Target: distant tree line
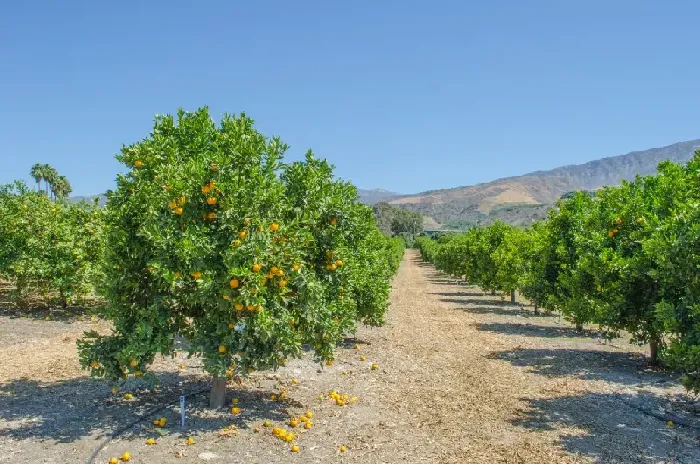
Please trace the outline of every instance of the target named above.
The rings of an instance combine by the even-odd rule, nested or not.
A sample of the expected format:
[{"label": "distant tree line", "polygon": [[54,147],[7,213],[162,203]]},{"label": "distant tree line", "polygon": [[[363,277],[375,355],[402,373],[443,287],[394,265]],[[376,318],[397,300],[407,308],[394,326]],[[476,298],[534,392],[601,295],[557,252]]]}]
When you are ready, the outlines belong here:
[{"label": "distant tree line", "polygon": [[420,213],[406,210],[384,202],[374,205],[374,213],[377,224],[380,230],[387,235],[409,235],[414,236],[420,234],[423,230],[423,218]]}]

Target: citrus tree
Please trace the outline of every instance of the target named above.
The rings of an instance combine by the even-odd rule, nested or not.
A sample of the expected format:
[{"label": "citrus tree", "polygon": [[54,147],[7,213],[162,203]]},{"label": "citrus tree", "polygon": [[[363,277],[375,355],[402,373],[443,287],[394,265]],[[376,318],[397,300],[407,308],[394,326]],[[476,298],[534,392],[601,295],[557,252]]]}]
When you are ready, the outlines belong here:
[{"label": "citrus tree", "polygon": [[40,296],[50,301],[56,301],[65,309],[69,304],[78,302],[87,295],[94,293],[94,284],[99,277],[102,245],[102,213],[96,206],[85,203],[72,204],[65,201],[53,201],[45,194],[33,191],[20,181],[0,188],[0,277],[8,280],[16,286],[12,296],[21,303],[27,296]]},{"label": "citrus tree", "polygon": [[515,295],[515,291],[521,288],[528,265],[536,257],[532,254],[534,234],[524,229],[514,228],[507,229],[500,244],[496,248],[491,255],[496,267],[496,274],[495,279],[500,290],[510,293],[512,303],[516,302]]},{"label": "citrus tree", "polygon": [[648,240],[644,244],[645,250],[657,258],[658,270],[655,274],[661,287],[662,299],[656,306],[667,336],[668,347],[662,358],[671,366],[684,372],[684,385],[696,394],[700,393],[700,149],[679,174],[678,166],[668,163],[662,165],[661,174],[663,183],[674,191],[673,199],[676,204],[671,209],[671,213],[653,229]]},{"label": "citrus tree", "polygon": [[[115,378],[144,375],[156,354],[171,355],[174,338],[178,333],[189,341],[189,355],[202,356],[204,369],[213,375],[218,391],[227,376],[279,367],[288,358],[301,356],[303,344],[311,347],[317,361],[331,362],[335,345],[360,321],[381,324],[386,309],[390,274],[386,251],[387,239],[376,231],[371,209],[357,204],[355,188],[332,178],[332,167],[308,154],[305,161],[286,165],[281,160],[287,148],[278,138],[269,139],[255,130],[249,117],[225,115],[217,126],[204,108],[190,114],[180,110],[177,116],[157,116],[151,136],[122,150],[118,158],[129,170],[117,179],[117,189],[108,195],[106,222],[107,248],[104,293],[109,303],[104,315],[114,321],[114,333],[106,337],[90,332],[79,343],[81,362],[94,375]],[[384,291],[367,296],[363,289],[372,278]],[[212,406],[221,406],[223,394],[212,395]]]}]

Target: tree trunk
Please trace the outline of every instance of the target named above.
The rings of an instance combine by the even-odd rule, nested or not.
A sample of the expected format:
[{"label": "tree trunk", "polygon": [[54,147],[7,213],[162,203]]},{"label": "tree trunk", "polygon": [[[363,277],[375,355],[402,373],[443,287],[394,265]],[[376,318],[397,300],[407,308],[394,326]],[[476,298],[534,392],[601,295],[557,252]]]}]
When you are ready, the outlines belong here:
[{"label": "tree trunk", "polygon": [[210,409],[218,409],[223,407],[225,402],[225,398],[227,378],[223,377],[214,376],[212,380],[211,390],[210,395]]},{"label": "tree trunk", "polygon": [[659,338],[657,334],[652,334],[649,342],[650,348],[650,364],[655,366],[659,364],[659,358],[658,360],[659,352]]},{"label": "tree trunk", "polygon": [[578,322],[575,324],[575,328],[578,333],[583,332],[583,324]]},{"label": "tree trunk", "polygon": [[535,302],[534,307],[534,313],[535,315],[539,315],[540,313],[538,305]]},{"label": "tree trunk", "polygon": [[491,295],[494,296],[496,295],[496,290],[491,290]]},{"label": "tree trunk", "polygon": [[516,303],[516,290],[511,290],[510,295],[510,302],[514,304]]}]

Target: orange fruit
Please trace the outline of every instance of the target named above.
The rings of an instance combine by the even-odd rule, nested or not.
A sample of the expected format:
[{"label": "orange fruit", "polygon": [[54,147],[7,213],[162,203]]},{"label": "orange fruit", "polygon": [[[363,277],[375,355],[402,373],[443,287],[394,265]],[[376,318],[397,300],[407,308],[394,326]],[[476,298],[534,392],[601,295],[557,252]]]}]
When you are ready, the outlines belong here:
[{"label": "orange fruit", "polygon": [[366,361],[366,357],[365,356],[361,356],[360,359],[360,361],[364,361],[362,362]]},{"label": "orange fruit", "polygon": [[140,377],[142,375],[141,371],[138,370],[134,372],[134,376],[136,377]]},{"label": "orange fruit", "polygon": [[118,458],[114,457],[113,457],[108,460],[109,464],[118,464],[119,460]]},{"label": "orange fruit", "polygon": [[216,214],[212,212],[210,212],[206,214],[206,219],[211,220],[217,219],[216,218]]},{"label": "orange fruit", "polygon": [[252,267],[252,271],[255,272],[259,272],[262,268],[263,267],[259,264],[254,264]]},{"label": "orange fruit", "polygon": [[233,323],[229,323],[228,326],[229,329],[233,329],[234,328],[234,324]]},{"label": "orange fruit", "polygon": [[333,364],[333,360],[327,360],[326,362],[326,366],[332,366]]},{"label": "orange fruit", "polygon": [[245,231],[240,231],[238,235],[241,240],[245,239],[247,234],[247,232]]},{"label": "orange fruit", "polygon": [[291,449],[292,452],[299,452],[299,446],[297,445],[293,445]]},{"label": "orange fruit", "polygon": [[294,271],[298,271],[300,268],[300,267],[297,263],[293,264],[292,268]]},{"label": "orange fruit", "polygon": [[211,189],[209,186],[210,185],[206,185],[201,188],[202,193],[205,194],[209,193]]},{"label": "orange fruit", "polygon": [[215,197],[208,197],[207,200],[207,204],[211,205],[215,205],[217,202],[217,198]]},{"label": "orange fruit", "polygon": [[219,345],[218,350],[219,353],[226,353],[226,346],[224,345]]},{"label": "orange fruit", "polygon": [[223,295],[223,299],[225,300],[229,300],[230,298],[230,296],[228,295]]},{"label": "orange fruit", "polygon": [[305,417],[309,418],[309,419],[313,417],[313,413],[311,411],[307,411],[305,415]]},{"label": "orange fruit", "polygon": [[124,462],[130,461],[131,457],[130,453],[128,452],[123,452],[122,457],[121,455],[121,460]]},{"label": "orange fruit", "polygon": [[304,426],[305,430],[306,428],[307,430],[312,428],[313,426],[312,422],[311,421],[307,421]]},{"label": "orange fruit", "polygon": [[272,426],[271,425],[271,421],[270,420],[266,420],[263,424],[263,426],[268,427]]},{"label": "orange fruit", "polygon": [[195,444],[195,440],[191,436],[187,438],[187,445],[191,445]]},{"label": "orange fruit", "polygon": [[238,303],[236,304],[235,305],[235,309],[238,311],[242,311],[244,307],[242,304]]},{"label": "orange fruit", "polygon": [[270,230],[274,232],[278,230],[279,230],[279,224],[273,223],[270,226]]},{"label": "orange fruit", "polygon": [[178,205],[174,202],[169,202],[168,205],[169,208],[172,209],[176,208],[177,206]]},{"label": "orange fruit", "polygon": [[155,445],[156,443],[156,442],[154,438],[149,438],[146,440],[146,444],[149,445]]},{"label": "orange fruit", "polygon": [[230,287],[234,289],[238,288],[239,286],[239,282],[236,278],[230,280]]},{"label": "orange fruit", "polygon": [[289,432],[284,436],[284,440],[289,443],[293,441],[295,437],[293,433]]},{"label": "orange fruit", "polygon": [[137,160],[134,162],[134,166],[138,168],[142,167],[144,164],[141,160]]},{"label": "orange fruit", "polygon": [[280,282],[279,280],[278,286],[282,288],[286,287],[287,283],[285,280],[281,280]]},{"label": "orange fruit", "polygon": [[337,226],[337,219],[335,218],[331,218],[330,220],[330,224],[335,226],[336,224]]},{"label": "orange fruit", "polygon": [[359,345],[357,344],[355,344],[354,347],[355,350],[359,350]]},{"label": "orange fruit", "polygon": [[240,414],[241,410],[241,409],[237,407],[232,407],[231,410],[232,414],[236,415]]},{"label": "orange fruit", "polygon": [[130,359],[129,365],[132,367],[136,367],[138,364],[137,360],[133,359],[131,361]]},{"label": "orange fruit", "polygon": [[191,276],[196,280],[200,279],[202,275],[202,273],[198,271],[196,271],[191,273]]},{"label": "orange fruit", "polygon": [[372,364],[371,366],[371,370],[376,370],[378,369],[378,365],[376,364]]},{"label": "orange fruit", "polygon": [[165,427],[167,423],[167,419],[165,417],[161,417],[159,421],[161,427]]},{"label": "orange fruit", "polygon": [[292,427],[297,427],[299,423],[299,421],[295,418],[294,418],[290,420],[289,425]]},{"label": "orange fruit", "polygon": [[346,452],[346,447],[343,445],[342,444],[339,448],[339,450],[342,454],[342,452]]}]

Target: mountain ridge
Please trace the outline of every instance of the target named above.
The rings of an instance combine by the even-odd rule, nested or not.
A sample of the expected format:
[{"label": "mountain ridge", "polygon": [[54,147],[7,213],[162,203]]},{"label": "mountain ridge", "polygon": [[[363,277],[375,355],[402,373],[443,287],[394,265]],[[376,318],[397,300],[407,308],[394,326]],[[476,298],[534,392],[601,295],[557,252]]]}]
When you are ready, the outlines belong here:
[{"label": "mountain ridge", "polygon": [[669,160],[680,163],[688,161],[700,146],[700,138],[660,147],[607,157],[580,164],[571,164],[547,170],[535,171],[518,176],[512,176],[478,184],[429,191],[397,197],[387,202],[416,211],[433,218],[440,223],[447,224],[459,222],[463,225],[470,225],[490,223],[497,219],[518,225],[528,225],[545,216],[549,206],[568,192],[579,190],[594,191],[604,186],[618,184],[622,179],[631,180],[637,175],[654,174],[660,161]]}]

